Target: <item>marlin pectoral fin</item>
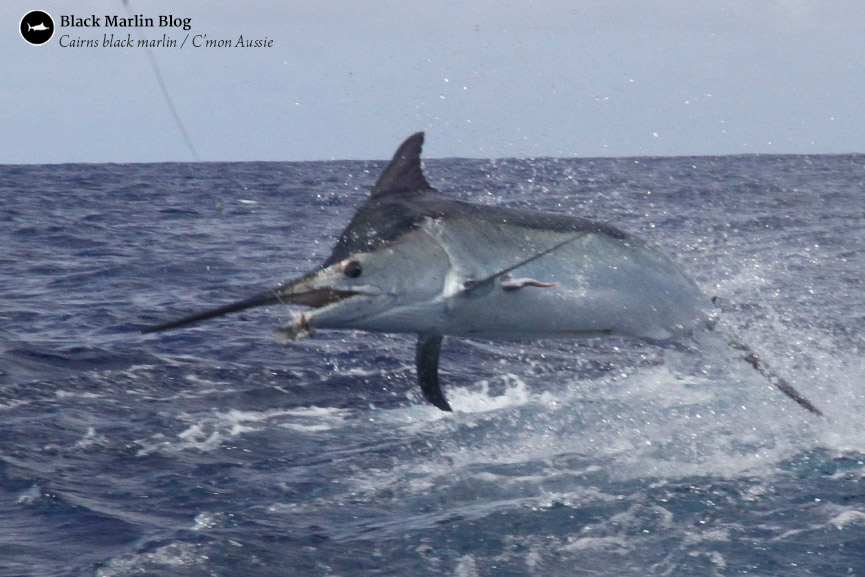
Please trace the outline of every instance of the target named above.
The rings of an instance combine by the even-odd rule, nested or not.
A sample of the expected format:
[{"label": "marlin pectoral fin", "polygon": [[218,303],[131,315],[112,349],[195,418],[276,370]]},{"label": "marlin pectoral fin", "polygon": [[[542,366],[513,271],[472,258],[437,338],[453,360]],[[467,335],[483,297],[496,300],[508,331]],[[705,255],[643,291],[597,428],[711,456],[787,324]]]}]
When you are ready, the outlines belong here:
[{"label": "marlin pectoral fin", "polygon": [[[585,232],[580,232],[548,248],[535,253],[528,257],[496,272],[482,279],[468,281],[464,283],[463,292],[470,293],[484,286],[489,287],[498,278],[504,278],[511,272],[577,240],[585,235]],[[524,280],[529,281],[528,284],[537,283],[530,286],[554,286],[554,285],[528,279],[518,279],[517,282]],[[506,286],[506,281],[501,284],[505,290],[511,290],[520,288],[526,284],[512,287]]]},{"label": "marlin pectoral fin", "polygon": [[508,291],[515,291],[521,288],[528,286],[545,288],[557,286],[557,283],[548,283],[529,278],[519,278],[515,279],[503,280],[501,284],[503,290]]},{"label": "marlin pectoral fin", "polygon": [[442,393],[438,376],[438,366],[440,350],[443,337],[439,335],[419,335],[416,351],[416,371],[423,396],[436,407],[444,411],[453,411]]}]

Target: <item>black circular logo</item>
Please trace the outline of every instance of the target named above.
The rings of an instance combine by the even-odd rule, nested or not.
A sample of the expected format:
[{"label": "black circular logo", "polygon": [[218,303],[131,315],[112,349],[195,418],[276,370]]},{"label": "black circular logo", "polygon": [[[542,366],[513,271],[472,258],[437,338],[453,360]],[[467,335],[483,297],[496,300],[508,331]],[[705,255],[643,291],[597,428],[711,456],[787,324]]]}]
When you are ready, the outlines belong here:
[{"label": "black circular logo", "polygon": [[49,41],[53,35],[54,31],[54,22],[50,15],[43,11],[35,10],[27,13],[22,19],[20,25],[20,32],[23,38],[29,43],[35,45],[41,45]]}]

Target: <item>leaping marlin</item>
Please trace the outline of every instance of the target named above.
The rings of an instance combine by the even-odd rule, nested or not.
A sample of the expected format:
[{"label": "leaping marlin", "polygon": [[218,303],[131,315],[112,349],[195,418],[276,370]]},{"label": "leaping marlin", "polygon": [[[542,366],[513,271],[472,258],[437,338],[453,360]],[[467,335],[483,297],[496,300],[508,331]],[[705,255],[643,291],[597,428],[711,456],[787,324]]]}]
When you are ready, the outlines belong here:
[{"label": "leaping marlin", "polygon": [[[443,336],[489,339],[577,338],[616,335],[662,344],[676,341],[709,324],[711,301],[669,257],[650,245],[608,224],[561,214],[474,204],[449,198],[431,187],[422,171],[420,156],[425,135],[420,131],[403,142],[323,264],[312,272],[250,298],[144,329],[143,334],[161,331],[258,306],[280,304],[307,305],[315,310],[299,313],[279,331],[285,340],[298,340],[312,335],[316,329],[350,329],[376,332],[417,334],[416,370],[423,396],[440,410],[451,411],[438,380],[439,355]],[[783,379],[774,374],[752,350],[735,337],[728,342],[752,366],[803,407],[815,414],[822,413]]]}]

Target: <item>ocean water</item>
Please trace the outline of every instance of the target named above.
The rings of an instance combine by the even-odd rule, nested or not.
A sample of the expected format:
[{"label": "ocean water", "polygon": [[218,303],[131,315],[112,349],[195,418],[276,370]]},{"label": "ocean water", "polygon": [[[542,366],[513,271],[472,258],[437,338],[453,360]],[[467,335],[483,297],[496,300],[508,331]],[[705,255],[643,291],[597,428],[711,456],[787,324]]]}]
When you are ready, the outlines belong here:
[{"label": "ocean water", "polygon": [[429,181],[443,192],[474,202],[550,210],[604,220],[659,243],[722,305],[724,321],[828,416],[822,420],[799,408],[708,334],[677,351],[624,340],[514,343],[445,339],[441,367],[452,415],[424,403],[415,381],[411,337],[321,331],[311,340],[280,346],[272,331],[290,317],[287,307],[265,307],[164,334],[141,336],[141,327],[253,294],[319,264],[375,180],[384,162],[245,163],[0,166],[0,575],[57,576],[367,575],[816,576],[865,575],[865,155],[590,159],[428,160]]}]

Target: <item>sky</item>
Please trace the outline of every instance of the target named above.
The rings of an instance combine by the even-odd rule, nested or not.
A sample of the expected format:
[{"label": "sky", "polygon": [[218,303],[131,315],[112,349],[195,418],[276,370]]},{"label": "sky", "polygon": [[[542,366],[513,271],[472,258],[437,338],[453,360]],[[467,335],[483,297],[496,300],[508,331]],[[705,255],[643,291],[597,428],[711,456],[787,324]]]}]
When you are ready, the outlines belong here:
[{"label": "sky", "polygon": [[[120,0],[3,0],[0,10],[0,131],[0,164],[35,163],[388,159],[402,139],[419,130],[427,131],[426,157],[562,157],[715,155],[753,153],[865,153],[865,3],[860,0],[567,0],[523,1],[271,0],[249,1],[129,0],[128,10]],[[22,17],[33,8],[47,11],[56,22],[54,37],[43,46],[30,46],[17,31]],[[107,28],[105,15],[130,16],[190,18],[190,31],[179,27]],[[114,33],[115,38],[187,40],[183,47],[69,47],[70,40],[103,40]],[[99,16],[99,27],[61,27],[61,15]],[[159,85],[154,62],[192,147],[188,145]],[[270,47],[235,47],[239,37],[273,41]],[[232,47],[194,47],[205,38],[228,41]]]}]

